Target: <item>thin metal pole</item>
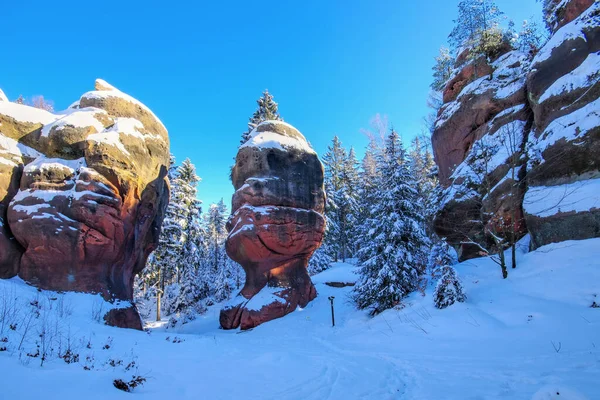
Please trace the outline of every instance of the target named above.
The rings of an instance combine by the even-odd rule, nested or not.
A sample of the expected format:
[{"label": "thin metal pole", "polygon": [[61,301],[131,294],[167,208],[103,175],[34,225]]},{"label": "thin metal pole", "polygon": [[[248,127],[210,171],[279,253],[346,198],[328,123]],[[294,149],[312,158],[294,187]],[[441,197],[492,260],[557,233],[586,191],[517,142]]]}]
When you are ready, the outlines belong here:
[{"label": "thin metal pole", "polygon": [[334,296],[331,296],[327,298],[330,300],[331,305],[332,323],[332,327],[336,326],[335,325],[334,307]]}]

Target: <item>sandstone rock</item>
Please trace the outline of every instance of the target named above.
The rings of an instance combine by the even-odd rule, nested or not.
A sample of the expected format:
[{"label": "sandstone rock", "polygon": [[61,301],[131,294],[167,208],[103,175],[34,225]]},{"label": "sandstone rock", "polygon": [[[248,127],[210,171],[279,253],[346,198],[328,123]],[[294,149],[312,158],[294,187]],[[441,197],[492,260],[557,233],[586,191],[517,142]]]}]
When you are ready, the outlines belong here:
[{"label": "sandstone rock", "polygon": [[439,177],[442,184],[447,187],[450,183],[450,176],[458,165],[464,161],[474,142],[484,136],[489,130],[496,131],[498,126],[489,127],[488,123],[503,112],[513,113],[526,103],[525,78],[526,56],[518,52],[514,51],[501,56],[491,67],[495,70],[493,77],[487,76],[481,77],[464,87],[456,99],[444,104],[440,110],[432,138],[432,143],[436,162],[439,167]]},{"label": "sandstone rock", "polygon": [[[535,248],[551,242],[600,236],[599,214],[600,190],[600,112],[600,3],[586,0],[557,1],[547,2],[546,14],[553,29],[552,37],[532,60],[524,56],[505,55],[493,64],[494,77],[483,86],[478,79],[464,87],[456,86],[458,94],[449,90],[439,116],[432,140],[441,182],[445,189],[440,210],[434,222],[437,233],[448,238],[450,243],[458,247],[462,259],[480,256],[479,246],[462,244],[471,241],[486,245],[485,228],[501,230],[502,224],[514,224],[519,234],[532,233],[531,247]],[[473,148],[474,144],[501,142],[498,138],[508,131],[519,132],[521,143],[512,155],[496,153],[484,180],[473,172],[477,163]],[[509,165],[515,154],[520,158],[514,170]],[[447,85],[450,89],[463,80],[458,76]],[[503,90],[514,94],[507,96],[498,96]],[[491,216],[486,222],[481,215]]]},{"label": "sandstone rock", "polygon": [[[457,248],[461,260],[482,256],[480,244],[487,249],[492,245],[484,232],[486,228],[497,229],[498,220],[516,228],[518,238],[526,232],[519,200],[523,198],[524,186],[515,182],[522,173],[523,164],[522,159],[514,164],[514,171],[506,163],[524,148],[531,123],[531,113],[527,105],[525,80],[528,63],[526,55],[513,51],[502,56],[488,67],[487,71],[494,71],[492,75],[483,76],[464,86],[458,84],[459,94],[444,93],[446,102],[441,109],[432,138],[434,155],[439,168],[439,179],[445,189],[439,211],[434,221],[434,228],[440,237],[444,237]],[[494,154],[483,167],[477,153],[472,150],[474,145],[485,145]],[[464,69],[446,85],[448,90],[461,80],[464,73],[474,73]]]},{"label": "sandstone rock", "polygon": [[[570,1],[562,4],[563,8],[556,11],[558,28],[553,36],[534,59],[527,85],[535,119],[533,134],[529,137],[530,166],[527,176],[529,186],[524,202],[527,223],[532,235],[532,247],[537,247],[553,242],[574,239],[582,239],[600,236],[600,211],[595,201],[588,201],[594,195],[584,188],[600,178],[600,73],[600,4],[583,1]],[[535,207],[540,202],[544,207]],[[588,207],[580,207],[584,202]]]},{"label": "sandstone rock", "polygon": [[[57,115],[19,104],[0,102],[0,146],[12,146],[12,170],[0,179],[0,221],[6,222],[0,228],[0,277],[11,277],[16,273],[26,281],[43,289],[100,293],[108,300],[132,300],[134,275],[142,270],[149,254],[157,246],[160,227],[168,199],[167,168],[169,164],[169,144],[166,129],[147,107],[103,81],[96,81],[96,87],[101,90],[85,93],[76,105]],[[113,325],[142,329],[140,320],[133,306],[124,311],[112,311],[105,319]],[[0,163],[0,168],[6,168],[7,163]]]},{"label": "sandstone rock", "polygon": [[554,34],[560,28],[576,19],[579,16],[593,4],[594,0],[550,0],[546,2],[544,10],[545,17],[549,28],[550,28]]},{"label": "sandstone rock", "polygon": [[232,200],[232,214],[228,223],[229,236],[226,245],[228,255],[243,266],[246,273],[246,283],[238,296],[221,311],[220,320],[221,326],[226,329],[238,328],[248,329],[291,312],[298,306],[303,307],[317,295],[307,271],[308,259],[321,243],[325,227],[324,213],[323,168],[317,156],[300,132],[288,124],[278,121],[268,121],[261,124],[253,131],[251,140],[240,147],[232,174],[232,180],[236,191]]},{"label": "sandstone rock", "polygon": [[468,84],[477,79],[485,76],[489,76],[493,71],[491,67],[482,56],[481,58],[474,60],[461,68],[458,74],[447,83],[443,91],[443,100],[445,104],[455,100],[460,93]]}]

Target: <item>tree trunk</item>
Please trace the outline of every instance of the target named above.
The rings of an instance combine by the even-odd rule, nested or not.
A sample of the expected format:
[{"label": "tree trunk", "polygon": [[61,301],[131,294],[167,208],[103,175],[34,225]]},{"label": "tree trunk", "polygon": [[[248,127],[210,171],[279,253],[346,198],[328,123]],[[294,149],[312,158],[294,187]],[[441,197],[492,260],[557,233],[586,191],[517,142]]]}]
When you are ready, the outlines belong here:
[{"label": "tree trunk", "polygon": [[157,303],[156,317],[156,321],[161,321],[161,292],[160,289],[157,293]]}]

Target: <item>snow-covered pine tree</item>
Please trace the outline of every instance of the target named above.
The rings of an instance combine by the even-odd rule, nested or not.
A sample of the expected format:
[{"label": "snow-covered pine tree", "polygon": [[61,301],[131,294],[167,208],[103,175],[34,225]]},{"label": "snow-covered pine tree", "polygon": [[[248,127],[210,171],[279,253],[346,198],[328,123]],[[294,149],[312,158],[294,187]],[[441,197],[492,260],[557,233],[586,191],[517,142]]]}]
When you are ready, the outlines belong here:
[{"label": "snow-covered pine tree", "polygon": [[378,185],[381,179],[380,175],[379,166],[376,160],[379,158],[380,150],[374,138],[370,138],[370,140],[361,163],[361,169],[359,173],[360,181],[357,217],[357,222],[355,227],[356,233],[356,244],[358,249],[367,245],[370,240],[364,235],[363,229],[366,225],[366,221],[371,217],[373,205],[377,202],[379,190]]},{"label": "snow-covered pine tree", "polygon": [[211,299],[209,303],[222,301],[230,297],[234,286],[232,277],[234,268],[240,268],[227,257],[225,249],[225,242],[227,235],[226,224],[228,213],[227,207],[222,199],[216,204],[212,204],[205,216],[205,226],[207,237],[206,236],[208,250],[206,259],[204,261],[205,266],[203,273],[203,277],[208,283]]},{"label": "snow-covered pine tree", "polygon": [[250,118],[248,124],[248,129],[242,134],[242,138],[240,142],[240,146],[249,140],[251,131],[262,122],[269,120],[278,120],[283,121],[278,111],[278,103],[275,102],[272,95],[266,89],[257,101],[258,108],[257,109]]},{"label": "snow-covered pine tree", "polygon": [[530,20],[524,20],[516,42],[518,49],[523,52],[530,55],[531,57],[535,56],[547,40],[546,32],[537,24],[533,18]]},{"label": "snow-covered pine tree", "polygon": [[442,275],[436,286],[434,293],[434,303],[437,308],[442,309],[447,307],[457,302],[463,302],[467,299],[464,290],[455,270],[452,266],[447,265],[442,268]]},{"label": "snow-covered pine tree", "polygon": [[[455,25],[449,36],[449,42],[453,51],[458,51],[464,47],[472,48],[476,46],[484,48],[488,45],[487,41],[495,39],[489,34],[498,28],[503,14],[493,0],[461,0],[458,5],[458,18],[454,21]],[[473,54],[473,56],[478,56],[478,54]]]},{"label": "snow-covered pine tree", "polygon": [[363,238],[358,254],[361,270],[359,279],[354,289],[353,297],[359,309],[371,308],[374,314],[399,304],[401,299],[417,288],[419,273],[424,270],[425,255],[429,242],[423,229],[423,217],[416,205],[419,200],[414,178],[411,174],[407,157],[399,136],[396,131],[392,129],[386,140],[384,152],[378,159],[381,174],[375,187],[379,189],[372,203],[368,218],[361,230]]},{"label": "snow-covered pine tree", "polygon": [[428,270],[432,280],[438,281],[442,275],[442,270],[444,266],[452,266],[458,263],[458,258],[456,252],[447,242],[445,238],[441,238],[432,248],[428,260]]},{"label": "snow-covered pine tree", "polygon": [[315,251],[309,261],[308,266],[308,271],[310,276],[317,274],[326,270],[330,267],[333,260],[329,254],[330,254],[326,243],[325,243]]},{"label": "snow-covered pine tree", "polygon": [[345,226],[343,237],[342,260],[344,261],[349,257],[354,257],[358,248],[357,247],[356,239],[358,232],[357,224],[359,219],[358,215],[359,209],[360,185],[359,165],[354,148],[351,146],[344,164],[343,175],[343,186],[344,190],[339,193],[343,196],[343,200],[338,200],[338,204],[342,204],[342,208],[346,209],[344,216]]},{"label": "snow-covered pine tree", "polygon": [[416,187],[420,201],[418,205],[422,207],[422,213],[424,217],[425,229],[429,237],[433,237],[433,219],[437,210],[437,187],[439,183],[437,177],[437,168],[429,146],[430,140],[427,136],[416,136],[411,143],[411,149],[409,153],[409,158],[411,166],[411,171],[416,181]]},{"label": "snow-covered pine tree", "polygon": [[332,144],[327,148],[327,152],[323,155],[322,159],[324,167],[324,187],[327,195],[326,199],[327,201],[325,211],[327,222],[327,231],[324,241],[331,252],[331,256],[337,261],[341,251],[341,232],[343,228],[340,225],[340,212],[339,207],[336,201],[338,197],[337,193],[340,189],[342,185],[342,171],[347,155],[338,137],[334,136],[332,140]]},{"label": "snow-covered pine tree", "polygon": [[326,208],[326,214],[328,222],[328,229],[325,241],[336,262],[340,257],[344,262],[346,258],[351,257],[355,247],[354,228],[357,217],[359,190],[358,164],[354,150],[352,148],[348,154],[339,139],[336,135],[323,158],[325,169],[324,183],[328,201]]},{"label": "snow-covered pine tree", "polygon": [[[161,306],[156,308],[164,309],[167,313],[174,312],[181,287],[181,274],[193,257],[194,248],[188,240],[191,234],[193,240],[198,240],[197,221],[200,210],[200,202],[196,199],[197,191],[197,185],[200,179],[196,174],[194,166],[188,158],[176,169],[174,165],[174,157],[171,155],[171,165],[169,169],[170,187],[171,191],[170,200],[163,223],[158,247],[148,260],[148,267],[144,272],[143,279],[148,287],[153,287],[157,293],[157,302],[161,301],[159,297],[164,296]],[[165,290],[169,287],[168,294]]]},{"label": "snow-covered pine tree", "polygon": [[455,60],[452,56],[449,48],[442,46],[437,57],[435,57],[435,64],[432,69],[433,69],[433,77],[434,79],[430,86],[435,91],[442,91],[446,83],[450,78],[452,73]]}]

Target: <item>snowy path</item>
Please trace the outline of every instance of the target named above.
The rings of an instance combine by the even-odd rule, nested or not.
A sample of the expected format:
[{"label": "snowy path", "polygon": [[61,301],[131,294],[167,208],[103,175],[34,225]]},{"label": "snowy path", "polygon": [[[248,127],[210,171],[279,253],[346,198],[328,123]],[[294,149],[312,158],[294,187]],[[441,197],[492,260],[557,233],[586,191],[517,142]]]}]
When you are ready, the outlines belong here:
[{"label": "snowy path", "polygon": [[[92,336],[93,349],[81,348],[82,359],[91,354],[95,357],[95,371],[84,371],[81,365],[54,360],[41,368],[34,362],[24,366],[15,355],[0,352],[0,398],[13,399],[55,398],[68,399],[94,399],[139,397],[146,399],[182,398],[199,399],[457,399],[594,400],[600,398],[600,309],[590,308],[594,294],[600,295],[600,238],[547,246],[536,252],[520,255],[519,268],[509,271],[509,280],[502,281],[498,267],[486,258],[472,261],[457,266],[468,295],[467,302],[442,311],[433,308],[430,289],[425,297],[417,293],[410,297],[403,310],[389,310],[374,318],[355,310],[346,298],[353,288],[333,288],[323,283],[330,280],[347,281],[353,277],[351,264],[339,264],[314,278],[319,295],[307,308],[243,333],[218,329],[218,309],[176,331],[157,328],[149,334],[106,327],[90,321],[88,305],[81,301],[81,312],[72,316],[78,335]],[[131,395],[115,390],[110,382],[117,377],[125,378],[132,373],[103,364],[110,358],[135,359],[139,366],[139,373],[148,377],[148,382]],[[331,327],[329,295],[335,295],[336,327]],[[2,285],[15,285],[26,294],[35,292],[23,284],[3,281]],[[101,349],[109,336],[113,338],[110,350]],[[182,339],[182,343],[171,343],[175,337]],[[562,395],[551,397],[558,390]],[[78,299],[90,296],[74,295]]]}]

